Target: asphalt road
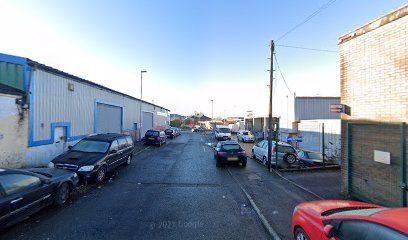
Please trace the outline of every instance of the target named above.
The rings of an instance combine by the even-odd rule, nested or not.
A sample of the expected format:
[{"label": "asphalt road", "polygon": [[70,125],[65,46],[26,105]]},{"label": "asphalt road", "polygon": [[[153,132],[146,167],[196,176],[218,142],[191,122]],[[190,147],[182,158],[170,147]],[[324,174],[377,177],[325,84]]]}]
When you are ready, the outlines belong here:
[{"label": "asphalt road", "polygon": [[212,148],[207,144],[216,142],[212,134],[184,132],[181,136],[168,141],[168,144],[159,148],[151,146],[139,152],[134,158],[130,166],[117,168],[103,184],[83,186],[73,195],[66,207],[45,209],[26,220],[0,233],[0,239],[164,239],[272,239],[237,182],[241,185],[250,196],[269,224],[281,239],[292,239],[290,226],[293,209],[298,203],[320,199],[313,192],[326,199],[340,198],[339,191],[340,176],[338,171],[329,172],[285,173],[283,176],[304,186],[307,191],[273,173],[268,172],[264,165],[255,160],[248,158],[246,169],[239,166],[230,166],[223,168],[216,168]]},{"label": "asphalt road", "polygon": [[66,207],[60,208],[48,208],[39,212],[28,219],[2,232],[0,238],[9,240],[14,239],[268,239],[269,236],[254,211],[238,186],[226,169],[220,169],[216,168],[211,149],[205,145],[206,139],[201,134],[185,133],[173,140],[169,140],[167,145],[160,147],[150,147],[135,156],[132,163],[129,167],[122,167],[112,174],[111,179],[99,186],[94,185],[81,188]]}]

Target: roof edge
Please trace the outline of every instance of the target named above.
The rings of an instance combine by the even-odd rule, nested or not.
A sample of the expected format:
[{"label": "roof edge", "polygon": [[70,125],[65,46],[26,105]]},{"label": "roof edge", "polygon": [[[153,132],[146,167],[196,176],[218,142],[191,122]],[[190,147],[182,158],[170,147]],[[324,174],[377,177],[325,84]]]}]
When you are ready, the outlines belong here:
[{"label": "roof edge", "polygon": [[372,31],[378,28],[387,24],[395,21],[408,15],[408,4],[405,4],[398,8],[393,10],[388,13],[377,18],[351,31],[346,33],[339,37],[338,45],[339,43],[339,45],[355,38],[362,35]]},{"label": "roof edge", "polygon": [[42,70],[60,75],[77,81],[83,83],[99,88],[105,90],[109,91],[113,93],[118,94],[131,99],[143,102],[144,103],[149,104],[153,106],[161,108],[170,112],[170,109],[148,102],[132,96],[112,89],[102,85],[76,76],[57,69],[51,67],[37,62],[27,58],[27,62],[29,66],[37,68]]}]

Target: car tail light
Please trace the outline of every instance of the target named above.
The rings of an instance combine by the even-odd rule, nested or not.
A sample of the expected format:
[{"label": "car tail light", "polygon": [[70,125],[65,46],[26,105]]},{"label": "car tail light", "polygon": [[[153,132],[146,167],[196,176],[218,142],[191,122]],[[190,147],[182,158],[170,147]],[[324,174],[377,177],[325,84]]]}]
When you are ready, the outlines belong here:
[{"label": "car tail light", "polygon": [[218,155],[221,156],[226,156],[228,154],[225,152],[218,152]]},{"label": "car tail light", "polygon": [[276,148],[274,146],[272,149],[272,152],[276,153]]},{"label": "car tail light", "polygon": [[244,151],[240,151],[239,150],[238,155],[245,155],[247,153]]}]

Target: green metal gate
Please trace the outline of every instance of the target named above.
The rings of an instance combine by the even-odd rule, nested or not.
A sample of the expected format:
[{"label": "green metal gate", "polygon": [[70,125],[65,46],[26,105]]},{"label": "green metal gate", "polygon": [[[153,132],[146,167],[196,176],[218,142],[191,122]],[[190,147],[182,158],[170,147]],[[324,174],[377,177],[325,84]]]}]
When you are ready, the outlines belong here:
[{"label": "green metal gate", "polygon": [[[405,123],[360,122],[348,122],[346,126],[346,191],[350,197],[359,199],[387,206],[407,206],[407,152],[406,154],[407,144],[406,139],[408,135]],[[374,161],[374,151],[380,151],[389,154],[390,163],[386,163]]]}]

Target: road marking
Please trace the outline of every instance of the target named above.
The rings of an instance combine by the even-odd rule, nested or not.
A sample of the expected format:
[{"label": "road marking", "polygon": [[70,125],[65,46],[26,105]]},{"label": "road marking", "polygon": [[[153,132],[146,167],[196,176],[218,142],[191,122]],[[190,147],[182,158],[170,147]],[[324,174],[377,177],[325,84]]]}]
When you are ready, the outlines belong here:
[{"label": "road marking", "polygon": [[205,148],[206,147],[202,146],[203,147],[203,151],[206,152]]},{"label": "road marking", "polygon": [[275,170],[273,168],[274,173],[284,180],[286,180],[288,182],[301,189],[318,198],[322,200],[325,200],[325,198],[324,198],[308,189],[300,185],[289,179],[285,177]]},{"label": "road marking", "polygon": [[144,148],[133,154],[136,155],[140,153],[145,150],[150,149],[150,146],[146,147],[144,147]]},{"label": "road marking", "polygon": [[263,225],[266,229],[271,237],[276,240],[281,240],[281,239],[275,230],[271,227],[269,223],[264,216],[252,198],[248,193],[242,186],[239,182],[232,174],[228,168],[227,169],[227,170],[230,175],[236,183],[241,189],[244,194],[245,194],[251,205],[254,209],[257,214]]}]

